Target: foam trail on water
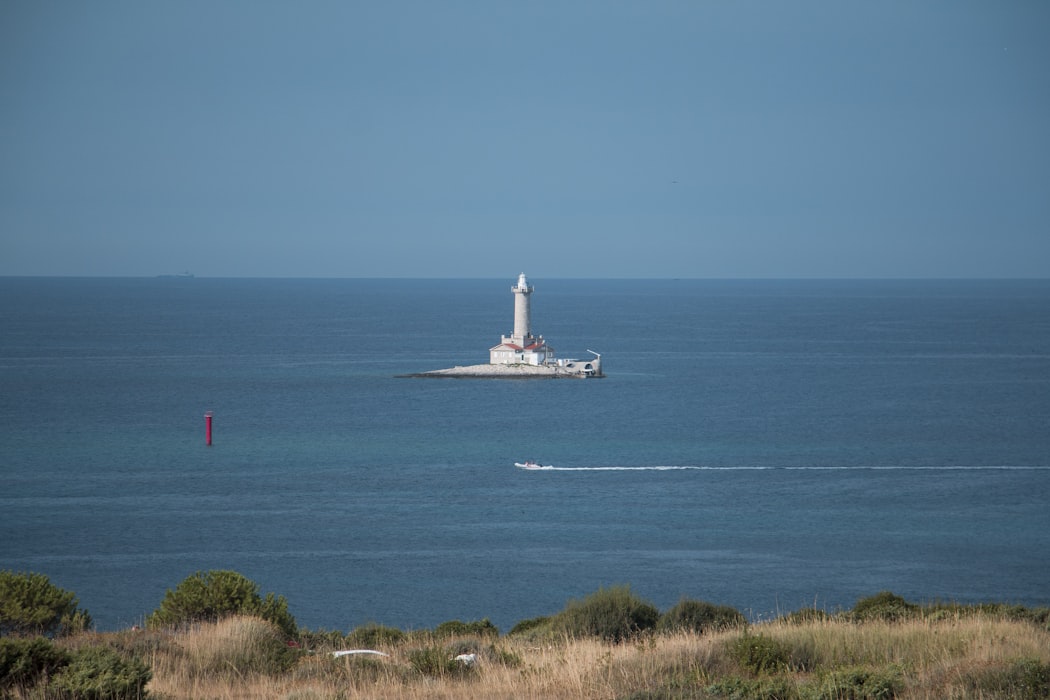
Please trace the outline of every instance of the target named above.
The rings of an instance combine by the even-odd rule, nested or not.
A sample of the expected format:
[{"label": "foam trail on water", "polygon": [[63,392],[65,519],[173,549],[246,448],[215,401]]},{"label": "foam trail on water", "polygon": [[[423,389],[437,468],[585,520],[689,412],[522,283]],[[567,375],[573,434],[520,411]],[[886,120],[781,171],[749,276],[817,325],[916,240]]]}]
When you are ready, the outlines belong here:
[{"label": "foam trail on water", "polygon": [[713,466],[691,465],[654,465],[652,466],[587,466],[573,467],[549,466],[533,467],[528,471],[678,471],[689,470],[712,471],[763,471],[774,470],[797,471],[842,471],[851,470],[855,471],[872,470],[925,471],[965,471],[1022,470],[1050,470],[1050,465],[892,465],[820,466]]},{"label": "foam trail on water", "polygon": [[541,468],[542,470],[557,471],[658,471],[681,470],[706,470],[713,468],[698,466],[605,466],[581,467],[564,467],[550,466]]}]

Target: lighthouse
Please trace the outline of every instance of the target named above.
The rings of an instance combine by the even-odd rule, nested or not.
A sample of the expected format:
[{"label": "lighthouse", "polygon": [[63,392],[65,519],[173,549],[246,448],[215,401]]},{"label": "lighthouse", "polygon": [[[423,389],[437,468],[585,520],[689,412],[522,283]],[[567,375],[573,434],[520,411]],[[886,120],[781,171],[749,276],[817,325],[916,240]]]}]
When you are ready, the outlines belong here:
[{"label": "lighthouse", "polygon": [[515,301],[514,326],[512,338],[516,340],[518,344],[523,345],[526,338],[531,338],[530,297],[534,290],[528,283],[525,274],[521,272],[516,285],[511,288]]},{"label": "lighthouse", "polygon": [[501,335],[499,344],[489,348],[489,363],[463,366],[403,376],[437,377],[514,378],[552,378],[567,377],[586,378],[603,376],[601,355],[593,350],[587,350],[595,357],[582,360],[566,358],[555,358],[555,351],[546,342],[542,335],[534,335],[531,324],[531,295],[535,292],[525,274],[521,273],[510,289],[514,298],[514,317],[511,335]]},{"label": "lighthouse", "polygon": [[500,344],[490,349],[490,364],[507,364],[545,365],[554,361],[554,350],[547,345],[542,336],[533,336],[531,326],[531,317],[530,298],[535,289],[529,283],[525,274],[521,272],[515,285],[511,289],[514,299],[514,319],[513,330],[510,336],[502,335]]}]

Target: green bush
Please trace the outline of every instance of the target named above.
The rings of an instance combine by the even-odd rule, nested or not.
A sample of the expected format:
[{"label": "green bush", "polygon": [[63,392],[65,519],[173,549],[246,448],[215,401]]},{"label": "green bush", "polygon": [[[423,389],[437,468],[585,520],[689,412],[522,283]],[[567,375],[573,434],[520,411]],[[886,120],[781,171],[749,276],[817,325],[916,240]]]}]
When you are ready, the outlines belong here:
[{"label": "green bush", "polygon": [[517,653],[493,645],[482,651],[485,659],[490,662],[495,663],[508,668],[521,668],[524,664],[524,659]]},{"label": "green bush", "polygon": [[603,640],[616,643],[623,642],[655,628],[660,616],[659,610],[650,603],[633,594],[628,585],[599,590],[583,599],[570,601],[564,610],[556,615],[552,621],[555,629],[572,637],[597,637]]},{"label": "green bush", "polygon": [[438,645],[425,647],[409,650],[407,655],[409,662],[413,669],[425,676],[432,677],[465,677],[474,672],[474,668],[455,660],[454,655],[445,647]]},{"label": "green bush", "polygon": [[919,614],[921,610],[920,606],[910,603],[903,598],[888,591],[882,591],[876,595],[858,600],[850,614],[851,619],[858,621],[880,620],[885,621],[898,621],[914,617]]},{"label": "green bush", "polygon": [[783,644],[777,640],[764,635],[754,635],[746,633],[727,642],[727,651],[730,657],[742,667],[755,674],[772,672],[789,666],[790,650]]},{"label": "green bush", "polygon": [[269,593],[264,598],[260,597],[257,584],[235,571],[214,570],[206,572],[197,572],[183,580],[174,591],[169,589],[159,607],[146,620],[147,625],[154,628],[209,621],[216,621],[229,616],[242,614],[259,617],[276,625],[289,637],[295,637],[297,628],[294,618],[288,611],[286,598]]},{"label": "green bush", "polygon": [[48,639],[39,637],[31,639],[0,639],[0,690],[8,690],[16,688],[27,688],[53,675],[59,670],[69,664],[71,656],[67,651],[58,648]]},{"label": "green bush", "polygon": [[926,608],[927,615],[936,619],[942,619],[951,615],[966,616],[974,616],[981,615],[1009,620],[1028,621],[1050,630],[1050,608],[1045,607],[1037,608],[1029,608],[1019,605],[1000,603],[981,603],[970,605],[964,605],[956,603],[937,603]]},{"label": "green bush", "polygon": [[148,666],[137,658],[125,659],[117,652],[109,648],[93,646],[78,650],[74,655],[71,662],[55,677],[53,686],[75,700],[136,700],[145,696],[145,687],[152,675]]},{"label": "green bush", "polygon": [[78,609],[78,601],[75,594],[53,585],[47,576],[37,573],[17,573],[10,571],[0,571],[0,636],[11,634],[45,635],[45,636],[70,634],[88,629],[91,625],[91,618],[87,611]]},{"label": "green bush", "polygon": [[1012,664],[1010,673],[1011,683],[1011,690],[1016,689],[1022,696],[1035,698],[1039,697],[1050,698],[1050,663],[1045,663],[1035,659],[1021,659]]},{"label": "green bush", "polygon": [[447,637],[473,635],[488,636],[499,636],[498,628],[492,624],[488,617],[479,621],[463,622],[459,620],[452,620],[441,623],[434,629],[434,635],[438,637]]},{"label": "green bush", "polygon": [[328,630],[324,629],[312,630],[304,628],[299,628],[296,635],[295,640],[303,649],[316,650],[337,650],[346,648],[350,645],[347,640],[348,636],[336,630]]},{"label": "green bush", "polygon": [[549,616],[541,616],[520,621],[513,626],[507,635],[521,635],[530,634],[550,628],[553,618]]},{"label": "green bush", "polygon": [[683,599],[661,616],[656,628],[661,632],[690,631],[699,634],[726,630],[732,628],[746,626],[746,618],[737,610],[728,606],[720,606],[702,601]]},{"label": "green bush", "polygon": [[825,676],[816,696],[818,700],[889,700],[896,697],[902,686],[899,676],[891,670],[876,670],[857,667],[834,670]]},{"label": "green bush", "polygon": [[980,669],[967,673],[966,680],[975,696],[1017,699],[1042,698],[1050,698],[1050,664],[1034,659],[1017,659],[1004,666]]},{"label": "green bush", "polygon": [[[706,688],[707,695],[717,697],[724,697],[733,700],[796,700],[802,696],[794,682],[787,678],[776,676],[775,677],[751,678],[727,677],[712,684]],[[678,698],[682,696],[672,696]]]},{"label": "green bush", "polygon": [[402,643],[407,636],[401,629],[374,624],[370,624],[353,629],[346,637],[347,645],[356,648],[365,648],[374,649],[381,646],[392,646]]}]

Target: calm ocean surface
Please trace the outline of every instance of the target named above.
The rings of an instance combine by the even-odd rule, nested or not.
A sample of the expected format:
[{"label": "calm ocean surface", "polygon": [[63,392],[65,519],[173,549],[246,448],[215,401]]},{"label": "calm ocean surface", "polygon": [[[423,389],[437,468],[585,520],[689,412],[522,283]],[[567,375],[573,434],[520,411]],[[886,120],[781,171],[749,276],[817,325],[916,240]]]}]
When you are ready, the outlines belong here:
[{"label": "calm ocean surface", "polygon": [[[552,613],[603,586],[625,583],[664,610],[685,596],[734,606],[755,619],[813,604],[833,611],[886,588],[913,600],[999,601],[1050,606],[1050,281],[694,281],[533,280],[532,323],[564,357],[601,351],[607,379],[589,381],[408,379],[396,375],[487,361],[487,349],[512,330],[515,270],[497,280],[297,280],[0,278],[0,568],[41,572],[76,594],[102,630],[139,623],[177,583],[198,569],[234,569],[285,598],[301,626],[344,630],[372,621],[408,629],[488,616],[503,632],[522,619]],[[524,473],[512,463],[528,458],[565,469]],[[205,447],[203,413],[214,410],[214,446]]]}]

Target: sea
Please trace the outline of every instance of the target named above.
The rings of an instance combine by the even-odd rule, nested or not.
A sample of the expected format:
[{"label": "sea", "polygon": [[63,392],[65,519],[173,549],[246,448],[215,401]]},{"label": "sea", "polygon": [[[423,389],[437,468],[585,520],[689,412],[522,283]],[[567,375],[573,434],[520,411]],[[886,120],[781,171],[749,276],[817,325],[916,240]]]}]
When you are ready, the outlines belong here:
[{"label": "sea", "polygon": [[[886,589],[915,602],[1003,603],[1050,606],[1050,280],[696,280],[532,279],[531,326],[563,357],[602,357],[604,379],[424,379],[405,375],[487,361],[489,348],[513,328],[515,270],[493,279],[0,278],[0,569],[39,572],[75,595],[102,631],[139,625],[180,581],[198,571],[233,569],[281,597],[303,628],[345,631],[370,622],[411,630],[487,618],[504,633],[519,621],[553,613],[599,589],[623,585],[664,611],[685,597],[734,607],[756,622],[811,606],[835,612]],[[553,468],[526,472],[513,465],[527,459]],[[206,445],[205,412],[212,412],[212,445]]]}]

